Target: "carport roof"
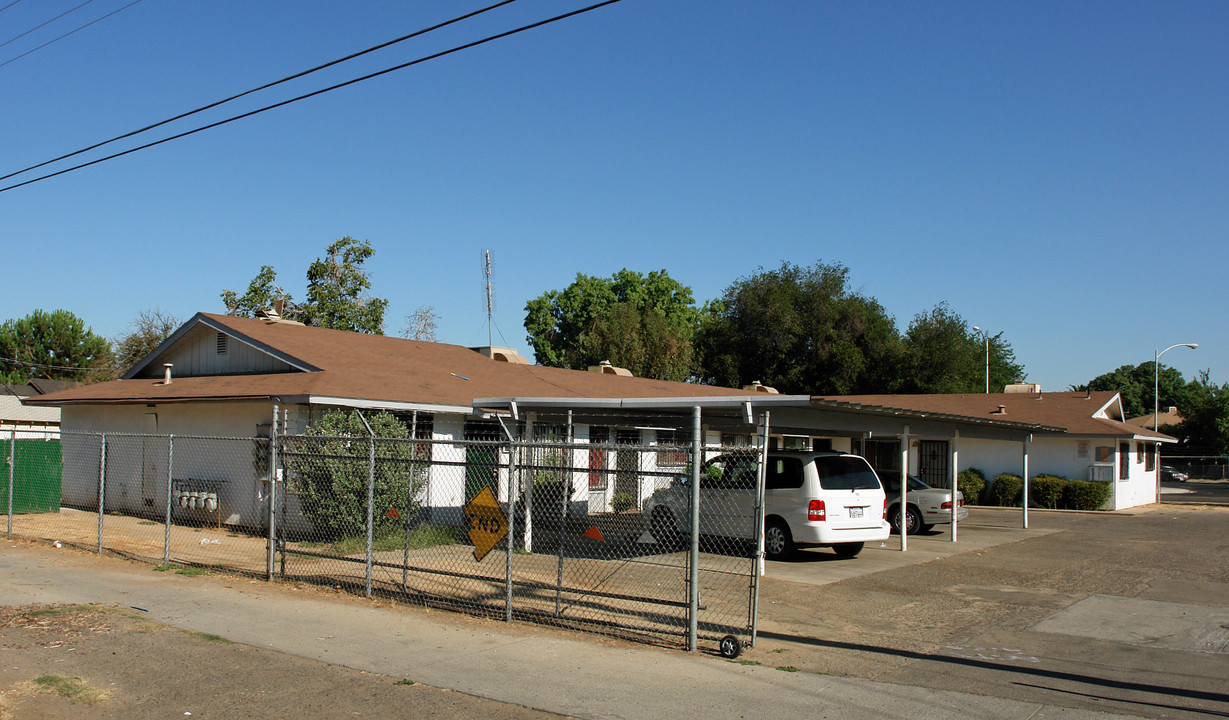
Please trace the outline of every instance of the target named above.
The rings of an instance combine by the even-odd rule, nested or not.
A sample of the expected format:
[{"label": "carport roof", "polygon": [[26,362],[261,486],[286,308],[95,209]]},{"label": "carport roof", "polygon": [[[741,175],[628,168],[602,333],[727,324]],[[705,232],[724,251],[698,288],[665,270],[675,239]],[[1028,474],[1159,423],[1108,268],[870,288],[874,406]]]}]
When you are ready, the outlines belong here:
[{"label": "carport roof", "polygon": [[949,436],[957,429],[963,436],[1002,439],[1022,439],[1033,433],[1064,433],[1062,428],[1041,423],[988,417],[976,417],[957,413],[851,401],[847,399],[800,395],[754,394],[734,397],[608,398],[527,397],[481,398],[474,399],[474,409],[492,412],[509,412],[516,416],[522,411],[532,410],[541,414],[572,412],[593,417],[616,414],[627,419],[673,416],[677,420],[699,407],[707,423],[750,426],[753,415],[769,410],[773,429],[781,432],[824,433],[852,436],[867,434],[899,434],[907,425],[911,433]]}]

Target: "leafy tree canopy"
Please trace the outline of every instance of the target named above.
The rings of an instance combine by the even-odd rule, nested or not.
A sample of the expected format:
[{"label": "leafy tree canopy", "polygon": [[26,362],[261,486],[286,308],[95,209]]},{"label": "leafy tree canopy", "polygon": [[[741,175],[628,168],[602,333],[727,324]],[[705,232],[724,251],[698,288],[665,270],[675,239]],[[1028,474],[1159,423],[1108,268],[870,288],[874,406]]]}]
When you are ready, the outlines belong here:
[{"label": "leafy tree canopy", "polygon": [[1198,378],[1187,385],[1186,404],[1179,407],[1185,420],[1175,431],[1181,441],[1184,451],[1220,455],[1229,454],[1229,384],[1217,385],[1211,382],[1207,371],[1201,371]]},{"label": "leafy tree canopy", "polygon": [[177,329],[181,323],[176,317],[157,310],[142,310],[136,319],[131,323],[126,331],[114,340],[115,368],[115,376],[120,376],[151,352]]},{"label": "leafy tree canopy", "polygon": [[916,393],[973,393],[986,391],[987,339],[989,354],[989,387],[991,392],[1001,392],[1005,386],[1023,377],[1023,367],[1017,363],[1010,345],[1003,340],[1001,333],[987,338],[972,330],[963,318],[952,311],[946,303],[940,303],[928,313],[916,315],[904,336],[905,360],[904,366],[907,370],[900,379],[901,391]]},{"label": "leafy tree canopy", "polygon": [[698,337],[702,381],[737,387],[759,380],[783,393],[816,394],[848,394],[893,392],[899,384],[897,367],[903,351],[894,320],[875,299],[857,294],[848,287],[848,269],[839,264],[816,263],[812,268],[785,263],[777,270],[761,271],[733,282],[720,299],[706,305]]},{"label": "leafy tree canopy", "polygon": [[32,378],[39,378],[94,382],[110,378],[114,363],[111,348],[107,340],[86,327],[84,321],[69,311],[61,310],[46,311],[39,309],[24,318],[6,321],[0,328],[0,368],[3,372],[3,381],[10,383],[23,383]]},{"label": "leafy tree canopy", "polygon": [[1110,372],[1098,376],[1085,385],[1073,386],[1072,390],[1114,391],[1119,393],[1127,419],[1153,413],[1155,385],[1159,384],[1159,407],[1176,406],[1183,415],[1189,400],[1187,383],[1181,372],[1173,368],[1161,366],[1158,382],[1154,362],[1148,361],[1134,366],[1124,365]]},{"label": "leafy tree canopy", "polygon": [[665,270],[651,272],[645,275],[624,268],[608,279],[578,274],[576,280],[562,291],[551,290],[527,303],[525,326],[538,362],[543,365],[580,369],[605,361],[630,370],[637,376],[680,381],[692,378],[695,370],[692,344],[699,312],[694,303],[691,289],[670,278]]},{"label": "leafy tree canopy", "polygon": [[388,300],[371,297],[368,293],[371,286],[369,272],[364,269],[364,264],[375,252],[368,241],[361,242],[350,236],[346,236],[328,246],[325,258],[316,259],[308,268],[306,302],[294,305],[291,294],[276,284],[276,270],[266,264],[249,285],[246,293],[241,296],[229,289],[222,291],[221,296],[229,314],[253,318],[258,312],[272,308],[277,301],[284,301],[283,317],[322,327],[383,335],[383,316],[388,304]]}]

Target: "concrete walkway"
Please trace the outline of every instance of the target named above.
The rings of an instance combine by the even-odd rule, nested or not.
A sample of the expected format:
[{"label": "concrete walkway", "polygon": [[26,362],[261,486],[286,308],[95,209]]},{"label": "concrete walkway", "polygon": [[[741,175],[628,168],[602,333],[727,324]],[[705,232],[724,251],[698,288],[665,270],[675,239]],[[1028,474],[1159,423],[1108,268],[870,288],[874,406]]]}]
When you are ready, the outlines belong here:
[{"label": "concrete walkway", "polygon": [[1081,710],[849,678],[787,672],[763,666],[743,665],[704,653],[691,654],[629,645],[593,636],[567,634],[534,626],[478,620],[411,607],[386,605],[227,576],[189,577],[151,571],[150,566],[0,539],[0,603],[7,605],[38,603],[101,603],[145,609],[155,620],[197,632],[214,633],[242,643],[515,704],[582,718],[659,718],[667,714],[679,720],[721,717],[797,718],[998,718],[1106,718],[1115,716]]}]

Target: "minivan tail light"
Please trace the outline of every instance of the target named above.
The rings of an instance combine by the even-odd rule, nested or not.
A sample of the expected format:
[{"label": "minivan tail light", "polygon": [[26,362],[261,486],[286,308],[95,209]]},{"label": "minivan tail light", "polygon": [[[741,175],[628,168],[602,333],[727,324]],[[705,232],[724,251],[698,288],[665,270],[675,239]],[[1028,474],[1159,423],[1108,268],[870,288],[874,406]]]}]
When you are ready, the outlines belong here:
[{"label": "minivan tail light", "polygon": [[887,501],[885,497],[883,509],[882,520],[886,521],[887,519]]},{"label": "minivan tail light", "polygon": [[822,521],[826,520],[826,509],[824,501],[820,499],[814,499],[810,501],[808,509],[808,521]]}]

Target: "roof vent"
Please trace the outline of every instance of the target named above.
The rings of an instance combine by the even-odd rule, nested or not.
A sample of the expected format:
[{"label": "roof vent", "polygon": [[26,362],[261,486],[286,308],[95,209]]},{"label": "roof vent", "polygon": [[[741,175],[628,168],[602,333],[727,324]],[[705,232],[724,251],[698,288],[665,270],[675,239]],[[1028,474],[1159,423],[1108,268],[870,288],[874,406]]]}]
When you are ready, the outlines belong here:
[{"label": "roof vent", "polygon": [[1002,404],[998,405],[996,410],[992,411],[991,410],[991,414],[998,415],[1006,415],[1007,413],[1006,406]]},{"label": "roof vent", "polygon": [[634,374],[631,371],[621,367],[613,366],[607,359],[595,366],[588,366],[588,371],[593,372],[611,375],[626,376],[630,377]]},{"label": "roof vent", "polygon": [[1039,384],[1033,383],[1013,383],[1005,386],[1004,391],[1006,393],[1016,393],[1041,394],[1041,388]]},{"label": "roof vent", "polygon": [[529,364],[529,360],[523,356],[519,355],[517,350],[510,348],[491,346],[482,346],[469,348],[498,362],[505,362],[513,364]]},{"label": "roof vent", "polygon": [[173,363],[164,363],[163,367],[164,369],[163,385],[168,385],[172,383],[172,373]]},{"label": "roof vent", "polygon": [[753,393],[775,394],[779,394],[779,392],[776,388],[764,385],[758,379],[751,384],[743,386],[743,390]]}]

